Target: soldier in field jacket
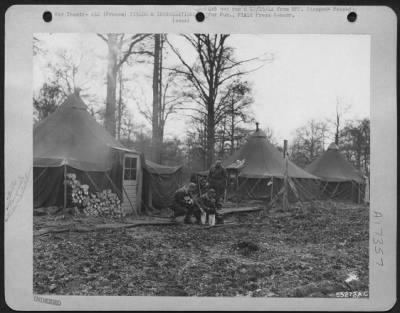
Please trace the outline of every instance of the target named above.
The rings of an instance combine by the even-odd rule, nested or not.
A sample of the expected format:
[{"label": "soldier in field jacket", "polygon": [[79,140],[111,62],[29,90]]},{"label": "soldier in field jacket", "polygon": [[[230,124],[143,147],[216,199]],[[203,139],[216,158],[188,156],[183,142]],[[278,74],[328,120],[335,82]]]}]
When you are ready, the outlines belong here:
[{"label": "soldier in field jacket", "polygon": [[226,170],[222,165],[222,164],[221,160],[217,160],[215,164],[215,165],[210,168],[208,176],[208,180],[209,188],[215,189],[216,193],[216,200],[219,201],[224,198],[224,195],[227,182],[228,175]]},{"label": "soldier in field jacket", "polygon": [[196,189],[196,184],[190,182],[190,184],[179,189],[174,193],[173,200],[171,207],[174,212],[173,218],[184,215],[185,216],[184,221],[185,223],[190,224],[191,222],[191,216],[194,215],[199,223],[200,221],[200,211],[196,208],[193,197]]},{"label": "soldier in field jacket", "polygon": [[222,223],[222,215],[218,214],[217,210],[221,208],[221,204],[217,201],[216,196],[216,191],[213,189],[209,189],[207,192],[197,199],[196,203],[200,210],[205,212],[206,214],[206,220],[209,220],[209,216],[211,215],[215,215],[216,217],[217,223]]}]

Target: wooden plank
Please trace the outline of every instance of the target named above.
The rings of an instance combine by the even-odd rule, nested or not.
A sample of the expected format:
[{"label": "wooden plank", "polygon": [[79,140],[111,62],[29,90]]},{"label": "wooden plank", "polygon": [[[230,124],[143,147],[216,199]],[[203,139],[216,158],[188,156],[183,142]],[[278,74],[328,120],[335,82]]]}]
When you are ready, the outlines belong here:
[{"label": "wooden plank", "polygon": [[218,213],[224,215],[232,213],[239,213],[246,212],[259,211],[263,209],[262,205],[257,207],[247,207],[229,208],[224,208],[220,210],[218,210]]},{"label": "wooden plank", "polygon": [[[135,209],[135,207],[131,200],[131,199],[128,194],[126,190],[124,185],[123,184],[122,188],[127,200],[128,200],[130,207],[130,209],[128,209],[128,212],[131,212],[135,214],[136,216],[137,214],[137,213]],[[126,204],[127,204],[125,200],[125,196],[122,204],[123,209],[124,208],[127,208]],[[125,206],[124,204],[125,202]]]},{"label": "wooden plank", "polygon": [[205,229],[211,229],[224,227],[235,226],[260,226],[269,225],[269,223],[225,223],[223,224],[215,224],[217,225],[202,227]]}]

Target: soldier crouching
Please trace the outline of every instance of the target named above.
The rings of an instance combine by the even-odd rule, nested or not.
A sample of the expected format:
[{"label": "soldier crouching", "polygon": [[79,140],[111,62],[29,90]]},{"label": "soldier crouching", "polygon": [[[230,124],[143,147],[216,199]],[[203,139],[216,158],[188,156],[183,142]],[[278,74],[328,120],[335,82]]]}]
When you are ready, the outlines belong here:
[{"label": "soldier crouching", "polygon": [[200,210],[204,217],[202,220],[203,224],[207,223],[211,225],[219,224],[223,223],[222,215],[218,214],[217,210],[221,208],[221,205],[220,205],[216,196],[216,192],[215,190],[211,188],[197,200],[197,205],[199,206]]},{"label": "soldier crouching", "polygon": [[173,202],[171,208],[174,212],[173,218],[174,220],[179,216],[184,216],[184,223],[191,224],[191,216],[194,215],[198,223],[200,223],[200,211],[196,206],[193,197],[196,190],[196,184],[192,183],[188,183],[190,184],[181,188],[177,190],[174,194],[173,198]]}]

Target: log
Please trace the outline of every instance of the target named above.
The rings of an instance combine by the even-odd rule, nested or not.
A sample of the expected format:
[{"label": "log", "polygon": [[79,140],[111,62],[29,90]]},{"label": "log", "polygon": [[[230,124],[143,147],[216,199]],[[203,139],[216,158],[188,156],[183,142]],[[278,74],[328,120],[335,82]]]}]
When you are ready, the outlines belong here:
[{"label": "log", "polygon": [[268,223],[236,223],[230,222],[232,223],[217,224],[213,226],[207,226],[202,228],[204,229],[208,229],[220,227],[229,226],[254,226],[271,225]]},{"label": "log", "polygon": [[34,236],[38,236],[49,233],[74,232],[87,232],[99,230],[129,228],[141,226],[146,226],[169,225],[175,225],[179,223],[172,221],[144,221],[142,222],[133,223],[127,224],[103,224],[87,226],[75,225],[70,225],[66,227],[51,227],[40,229],[34,232]]},{"label": "log", "polygon": [[34,231],[34,236],[38,236],[43,235],[49,233],[57,233],[66,232],[70,231],[71,227],[67,226],[68,227],[63,227],[57,228],[53,227],[45,228],[40,229],[36,231]]},{"label": "log", "polygon": [[218,213],[222,215],[226,215],[232,213],[239,213],[246,212],[259,211],[263,209],[263,207],[241,207],[237,208],[224,208],[218,211]]}]

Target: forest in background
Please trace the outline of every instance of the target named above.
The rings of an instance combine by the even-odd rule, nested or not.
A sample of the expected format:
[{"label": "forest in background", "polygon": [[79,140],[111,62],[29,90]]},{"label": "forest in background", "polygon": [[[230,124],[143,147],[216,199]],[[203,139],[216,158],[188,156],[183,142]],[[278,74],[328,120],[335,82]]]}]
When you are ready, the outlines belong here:
[{"label": "forest in background", "polygon": [[[230,34],[193,34],[173,35],[186,45],[185,49],[167,34],[90,34],[104,44],[104,53],[63,48],[47,49],[39,33],[33,39],[33,57],[47,60],[40,70],[46,73],[46,80],[33,91],[34,124],[44,119],[61,105],[68,94],[79,91],[89,110],[90,114],[116,138],[128,147],[143,152],[146,158],[158,163],[168,165],[184,164],[191,172],[209,168],[216,158],[227,158],[245,142],[247,136],[255,130],[256,115],[253,109],[254,95],[249,74],[274,61],[274,56],[267,52],[247,59],[238,59],[234,45],[229,45]],[[370,143],[370,118],[354,119],[348,114],[352,103],[343,103],[338,95],[335,115],[320,119],[310,119],[302,126],[293,131],[293,138],[289,143],[289,158],[302,168],[315,160],[331,142],[336,142],[349,160],[368,177],[369,175]],[[269,140],[280,150],[283,143],[278,142],[273,128],[268,125],[261,125]],[[178,135],[165,136],[165,126],[178,125],[179,119],[185,123]],[[134,115],[127,104],[133,98],[137,109]],[[150,91],[151,97],[146,96]]]}]

